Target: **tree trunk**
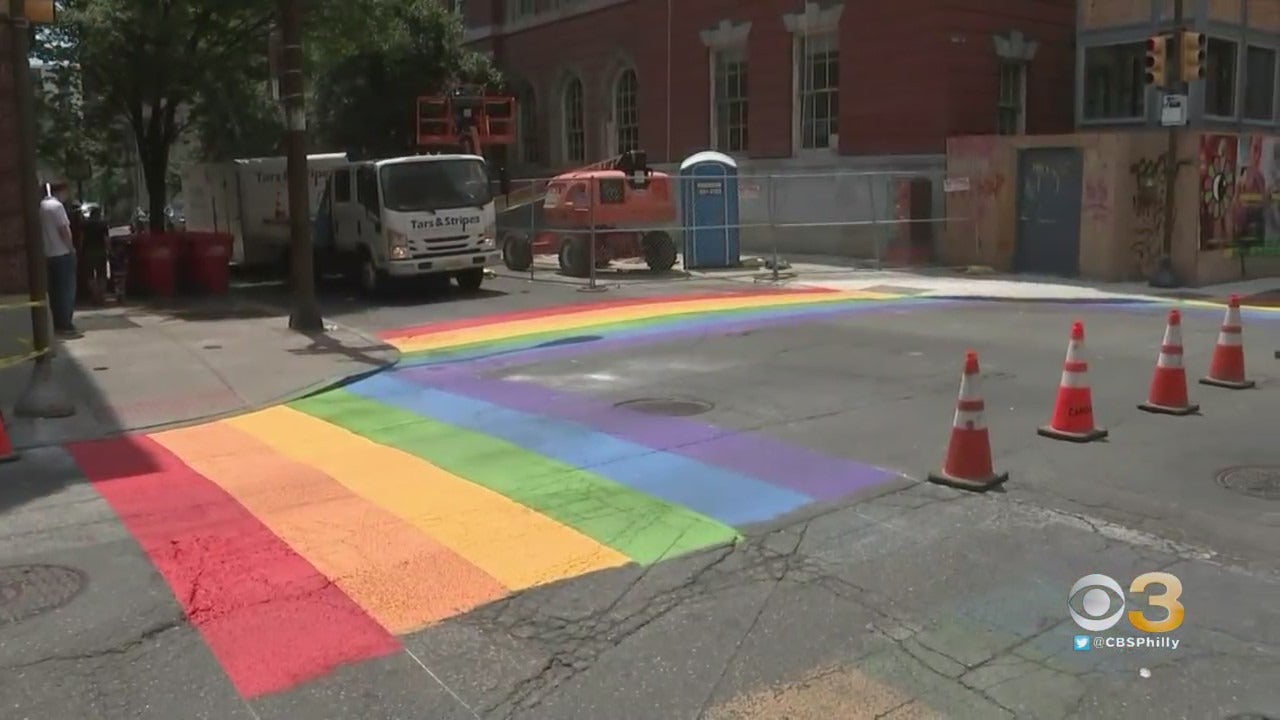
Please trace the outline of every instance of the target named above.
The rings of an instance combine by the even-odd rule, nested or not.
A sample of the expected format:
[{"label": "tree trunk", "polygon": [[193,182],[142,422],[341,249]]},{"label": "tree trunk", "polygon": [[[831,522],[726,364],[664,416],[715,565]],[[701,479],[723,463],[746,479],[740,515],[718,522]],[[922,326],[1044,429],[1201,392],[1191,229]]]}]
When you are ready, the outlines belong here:
[{"label": "tree trunk", "polygon": [[149,203],[148,211],[150,228],[153,233],[165,233],[167,197],[167,182],[169,147],[160,138],[144,138],[139,144],[139,151]]}]

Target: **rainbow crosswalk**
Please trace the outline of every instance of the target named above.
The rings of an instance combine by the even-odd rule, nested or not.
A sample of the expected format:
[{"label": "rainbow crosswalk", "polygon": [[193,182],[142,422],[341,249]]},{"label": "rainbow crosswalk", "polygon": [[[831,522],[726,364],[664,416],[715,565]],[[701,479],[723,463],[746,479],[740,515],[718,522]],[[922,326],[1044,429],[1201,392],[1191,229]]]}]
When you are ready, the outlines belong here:
[{"label": "rainbow crosswalk", "polygon": [[659,418],[623,410],[584,396],[526,384],[488,379],[481,372],[506,363],[527,363],[586,352],[899,306],[894,296],[865,292],[792,291],[736,293],[624,301],[527,312],[406,329],[386,335],[405,355],[399,369],[293,403],[192,427],[72,445],[68,450],[147,553],[238,689],[246,697],[285,690],[347,663],[397,652],[401,636],[523,590],[629,564],[644,565],[739,539],[742,528],[893,480],[895,473],[758,436],[728,431],[686,418]]}]

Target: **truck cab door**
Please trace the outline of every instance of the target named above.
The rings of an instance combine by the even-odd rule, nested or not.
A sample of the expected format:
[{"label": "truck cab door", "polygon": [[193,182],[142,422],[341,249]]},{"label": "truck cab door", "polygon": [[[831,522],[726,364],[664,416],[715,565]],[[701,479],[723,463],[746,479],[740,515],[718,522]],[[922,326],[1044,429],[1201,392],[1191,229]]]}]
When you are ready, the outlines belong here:
[{"label": "truck cab door", "polygon": [[330,179],[326,195],[329,199],[331,222],[331,230],[336,248],[343,251],[353,250],[357,243],[357,239],[354,235],[355,227],[353,220],[351,181],[351,169],[341,168],[334,171]]},{"label": "truck cab door", "polygon": [[377,241],[381,234],[381,214],[376,169],[373,165],[366,165],[357,169],[356,176],[356,190],[361,210],[357,222],[358,243],[369,245],[372,248],[377,248]]}]

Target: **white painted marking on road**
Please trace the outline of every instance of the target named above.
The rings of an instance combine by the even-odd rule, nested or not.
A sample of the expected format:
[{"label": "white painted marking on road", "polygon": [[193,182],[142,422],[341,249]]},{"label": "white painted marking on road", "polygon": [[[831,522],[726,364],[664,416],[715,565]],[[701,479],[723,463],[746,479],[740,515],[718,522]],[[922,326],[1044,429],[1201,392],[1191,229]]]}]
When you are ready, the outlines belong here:
[{"label": "white painted marking on road", "polygon": [[407,647],[405,647],[404,652],[424,671],[452,697],[469,712],[477,720],[483,720],[477,711],[465,701],[424,663],[420,658]]}]

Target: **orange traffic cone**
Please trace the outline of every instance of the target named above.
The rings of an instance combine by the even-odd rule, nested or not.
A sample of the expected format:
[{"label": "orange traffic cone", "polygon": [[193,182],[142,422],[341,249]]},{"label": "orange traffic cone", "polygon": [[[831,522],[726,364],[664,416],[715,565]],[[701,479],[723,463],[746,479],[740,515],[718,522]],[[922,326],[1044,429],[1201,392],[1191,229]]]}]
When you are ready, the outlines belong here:
[{"label": "orange traffic cone", "polygon": [[939,472],[929,474],[928,478],[931,482],[969,490],[985,491],[1003,483],[1008,479],[1007,473],[997,474],[993,470],[990,442],[984,416],[985,406],[978,389],[979,367],[977,352],[969,351],[966,356],[950,441],[943,469]]},{"label": "orange traffic cone", "polygon": [[1095,426],[1091,390],[1087,378],[1088,364],[1084,357],[1084,329],[1082,321],[1073,324],[1051,424],[1038,428],[1038,434],[1045,437],[1082,443],[1106,438],[1109,432]]},{"label": "orange traffic cone", "polygon": [[1175,309],[1169,312],[1166,332],[1157,362],[1147,401],[1139,405],[1139,409],[1154,413],[1177,415],[1190,415],[1199,411],[1199,406],[1189,403],[1185,369],[1183,365],[1183,353],[1180,312]]},{"label": "orange traffic cone", "polygon": [[4,417],[2,412],[0,412],[0,463],[15,461],[19,457],[15,451],[5,425]]},{"label": "orange traffic cone", "polygon": [[1246,379],[1242,327],[1239,295],[1231,295],[1211,361],[1210,369],[1208,375],[1199,381],[1203,384],[1232,389],[1246,389],[1255,387],[1256,383]]}]

